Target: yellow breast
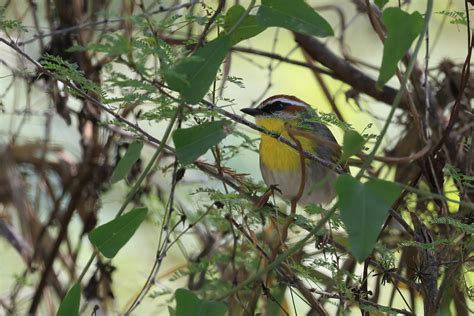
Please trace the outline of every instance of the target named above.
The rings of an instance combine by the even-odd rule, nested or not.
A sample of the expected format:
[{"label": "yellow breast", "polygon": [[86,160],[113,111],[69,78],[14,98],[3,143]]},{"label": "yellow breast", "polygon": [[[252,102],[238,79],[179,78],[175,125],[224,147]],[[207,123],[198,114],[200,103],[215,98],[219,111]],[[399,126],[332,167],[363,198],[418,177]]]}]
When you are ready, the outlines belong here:
[{"label": "yellow breast", "polygon": [[[271,170],[279,170],[283,171],[294,170],[299,170],[300,166],[300,159],[298,151],[265,134],[261,134],[260,153],[260,157],[261,163]],[[287,139],[291,140],[291,139],[284,125],[285,122],[279,118],[269,118],[265,117],[256,119],[256,124],[268,130],[281,135]],[[314,147],[311,140],[301,136],[297,136],[297,138],[300,142],[304,150],[310,152],[314,152]]]}]

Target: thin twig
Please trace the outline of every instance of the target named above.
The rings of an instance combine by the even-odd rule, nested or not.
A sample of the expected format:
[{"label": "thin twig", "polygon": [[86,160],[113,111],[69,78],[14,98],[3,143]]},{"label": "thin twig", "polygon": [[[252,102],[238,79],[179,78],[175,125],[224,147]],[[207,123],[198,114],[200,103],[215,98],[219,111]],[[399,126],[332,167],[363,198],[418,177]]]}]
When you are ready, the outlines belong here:
[{"label": "thin twig", "polygon": [[[377,304],[369,300],[360,298],[357,302],[368,305],[373,306],[380,309],[386,309],[391,311],[392,312],[401,314],[406,315],[415,315],[409,311],[404,310],[382,305]],[[313,288],[309,289],[315,293],[319,294],[324,297],[342,300],[348,299],[345,297],[343,297],[338,294],[323,291]]]},{"label": "thin twig", "polygon": [[[69,27],[61,29],[47,33],[34,35],[34,37],[28,40],[18,43],[19,47],[44,38],[61,34],[69,33],[78,30],[86,28],[91,28],[95,27],[99,25],[111,23],[120,23],[129,17],[116,17],[114,18],[107,18],[103,20],[96,21],[90,22],[86,22]],[[164,12],[176,11],[183,8],[188,8],[192,6],[198,2],[197,0],[193,0],[186,3],[179,4],[166,8],[161,6],[156,10],[149,12],[148,15],[153,15]]]}]

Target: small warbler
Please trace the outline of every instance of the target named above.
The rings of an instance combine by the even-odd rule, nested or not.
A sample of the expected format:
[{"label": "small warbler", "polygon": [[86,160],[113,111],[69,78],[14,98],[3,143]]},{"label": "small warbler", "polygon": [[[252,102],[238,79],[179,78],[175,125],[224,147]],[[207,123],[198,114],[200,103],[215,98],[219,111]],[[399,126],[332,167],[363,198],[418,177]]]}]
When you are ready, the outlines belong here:
[{"label": "small warbler", "polygon": [[[285,95],[275,95],[262,102],[258,107],[240,109],[245,113],[255,117],[256,124],[293,142],[292,137],[298,140],[303,150],[313,154],[327,161],[336,162],[339,155],[339,148],[331,131],[325,125],[310,120],[315,114],[310,105],[293,96]],[[265,183],[269,186],[277,186],[278,190],[284,198],[291,200],[296,198],[300,189],[301,181],[301,166],[300,153],[295,149],[262,132],[259,151],[261,172]],[[298,202],[303,205],[311,203],[329,203],[335,196],[334,183],[338,174],[334,171],[312,160],[305,158],[305,177],[304,190]],[[301,128],[302,121],[308,121],[304,123],[308,128]]]}]

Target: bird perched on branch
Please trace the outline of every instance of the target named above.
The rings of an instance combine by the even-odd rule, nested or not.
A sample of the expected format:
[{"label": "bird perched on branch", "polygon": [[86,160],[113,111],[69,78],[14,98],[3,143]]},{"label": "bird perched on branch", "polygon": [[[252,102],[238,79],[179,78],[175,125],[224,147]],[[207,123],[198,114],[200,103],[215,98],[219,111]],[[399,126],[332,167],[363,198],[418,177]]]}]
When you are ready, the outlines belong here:
[{"label": "bird perched on branch", "polygon": [[330,130],[324,125],[315,121],[316,115],[309,104],[293,96],[285,95],[275,95],[265,100],[257,108],[245,108],[241,111],[254,117],[257,125],[275,134],[282,136],[297,146],[298,150],[287,145],[267,134],[261,132],[261,141],[259,151],[261,172],[265,183],[269,186],[276,186],[281,195],[292,202],[296,199],[300,204],[305,205],[311,203],[329,203],[335,196],[334,183],[338,173],[319,162],[303,157],[304,151],[315,155],[323,160],[333,164],[339,159],[340,150],[336,140]]}]

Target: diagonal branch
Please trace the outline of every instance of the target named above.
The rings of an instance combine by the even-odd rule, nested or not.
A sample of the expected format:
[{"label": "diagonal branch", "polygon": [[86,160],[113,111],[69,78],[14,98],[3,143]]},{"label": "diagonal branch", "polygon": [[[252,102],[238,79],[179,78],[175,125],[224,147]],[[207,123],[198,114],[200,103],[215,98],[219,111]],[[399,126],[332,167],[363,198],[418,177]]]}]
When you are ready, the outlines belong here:
[{"label": "diagonal branch", "polygon": [[[308,55],[315,61],[330,69],[333,73],[333,77],[334,77],[351,86],[356,90],[372,97],[387,104],[392,104],[398,91],[392,87],[385,86],[380,90],[376,88],[375,80],[371,78],[345,60],[337,56],[327,48],[325,44],[313,37],[297,33],[294,33],[295,40]],[[403,109],[409,109],[406,103],[402,102],[399,107]]]}]

